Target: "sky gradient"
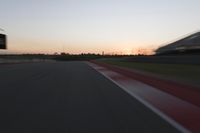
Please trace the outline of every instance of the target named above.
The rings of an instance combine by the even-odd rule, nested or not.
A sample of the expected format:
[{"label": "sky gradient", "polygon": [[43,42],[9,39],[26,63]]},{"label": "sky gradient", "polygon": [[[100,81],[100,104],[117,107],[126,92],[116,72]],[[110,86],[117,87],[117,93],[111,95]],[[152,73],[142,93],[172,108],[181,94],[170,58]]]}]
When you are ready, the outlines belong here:
[{"label": "sky gradient", "polygon": [[139,49],[146,49],[150,51],[158,47],[185,35],[200,30],[200,0],[194,0],[132,0],[0,0],[0,28],[3,28],[8,36],[8,50],[6,51],[0,50],[0,53],[46,53],[63,52],[79,54],[80,53],[101,53],[103,50],[105,53],[132,54],[137,53]]}]

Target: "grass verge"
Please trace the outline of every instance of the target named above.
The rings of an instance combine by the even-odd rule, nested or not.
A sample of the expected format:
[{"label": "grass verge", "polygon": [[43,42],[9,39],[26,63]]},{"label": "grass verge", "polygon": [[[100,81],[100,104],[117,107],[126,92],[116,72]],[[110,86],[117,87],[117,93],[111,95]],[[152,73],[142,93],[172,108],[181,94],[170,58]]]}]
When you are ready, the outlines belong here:
[{"label": "grass verge", "polygon": [[152,73],[150,74],[158,75],[162,77],[180,82],[184,82],[191,85],[200,86],[200,65],[191,65],[185,64],[187,65],[181,64],[169,64],[151,63],[133,62],[115,61],[108,60],[104,60],[100,62],[102,62],[110,64],[128,68],[145,72]]}]

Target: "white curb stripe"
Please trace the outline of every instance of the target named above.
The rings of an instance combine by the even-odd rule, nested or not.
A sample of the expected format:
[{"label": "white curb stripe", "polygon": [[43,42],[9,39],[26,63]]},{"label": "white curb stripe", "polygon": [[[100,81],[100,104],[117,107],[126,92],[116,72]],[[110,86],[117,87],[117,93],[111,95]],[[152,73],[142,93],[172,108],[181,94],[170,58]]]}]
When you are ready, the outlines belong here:
[{"label": "white curb stripe", "polygon": [[[133,91],[133,86],[134,88],[136,85],[136,88],[139,87],[137,90],[141,90],[139,89],[142,88],[146,87],[147,89],[151,91],[154,90],[154,92],[153,93],[157,91],[160,93],[158,94],[162,94],[173,99],[174,100],[172,101],[177,100],[183,104],[185,104],[185,101],[182,100],[173,96],[158,90],[150,86],[146,85],[142,83],[131,79],[131,81],[135,85],[131,84],[128,84],[130,81],[127,82],[122,80],[123,81],[117,80],[117,81],[112,79],[111,77],[115,76],[119,77],[124,75],[122,75],[117,73],[106,69],[107,68],[102,67],[92,63],[86,63],[89,65],[97,71],[103,75],[114,83],[121,88],[126,92],[135,98],[146,106],[161,117],[181,132],[186,133],[191,133],[191,131],[190,131],[180,124],[178,123],[173,119],[164,113],[160,110],[158,109],[151,103],[139,95],[140,91],[139,93],[135,93],[135,91]],[[195,105],[193,108],[197,109],[196,108]],[[189,105],[192,106],[194,105]]]}]

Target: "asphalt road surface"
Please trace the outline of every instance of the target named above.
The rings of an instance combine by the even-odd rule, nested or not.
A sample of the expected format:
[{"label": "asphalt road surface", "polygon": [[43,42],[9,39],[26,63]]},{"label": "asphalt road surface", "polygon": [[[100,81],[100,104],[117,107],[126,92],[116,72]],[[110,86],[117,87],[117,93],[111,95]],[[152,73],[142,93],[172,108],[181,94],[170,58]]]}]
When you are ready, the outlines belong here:
[{"label": "asphalt road surface", "polygon": [[0,65],[0,120],[1,124],[0,132],[5,133],[51,133],[132,133],[171,133],[178,132],[177,130],[156,114],[125,92],[105,77],[83,62],[50,62],[48,63],[36,63],[7,65]]}]

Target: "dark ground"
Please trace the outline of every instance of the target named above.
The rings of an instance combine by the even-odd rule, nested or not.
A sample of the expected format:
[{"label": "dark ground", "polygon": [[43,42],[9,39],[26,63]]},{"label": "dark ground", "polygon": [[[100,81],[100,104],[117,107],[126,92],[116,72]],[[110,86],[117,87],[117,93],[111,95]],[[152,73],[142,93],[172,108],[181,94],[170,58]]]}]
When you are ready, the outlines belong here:
[{"label": "dark ground", "polygon": [[0,86],[0,119],[1,125],[0,132],[5,133],[11,133],[15,132],[22,133],[47,133],[57,133],[59,132],[74,133],[132,133],[137,132],[168,133],[179,132],[158,116],[136,100],[130,96],[121,89],[83,62],[53,62],[51,63],[44,63],[8,65],[0,65]]},{"label": "dark ground", "polygon": [[[105,59],[106,60],[111,60],[127,62],[133,62],[150,63],[167,64],[184,64],[195,65],[199,65],[200,63],[200,54],[196,54],[198,55],[170,55],[166,56],[168,55],[158,56],[129,56],[118,58],[112,58],[108,59],[110,58]],[[101,59],[103,60],[105,60],[103,59]]]}]

